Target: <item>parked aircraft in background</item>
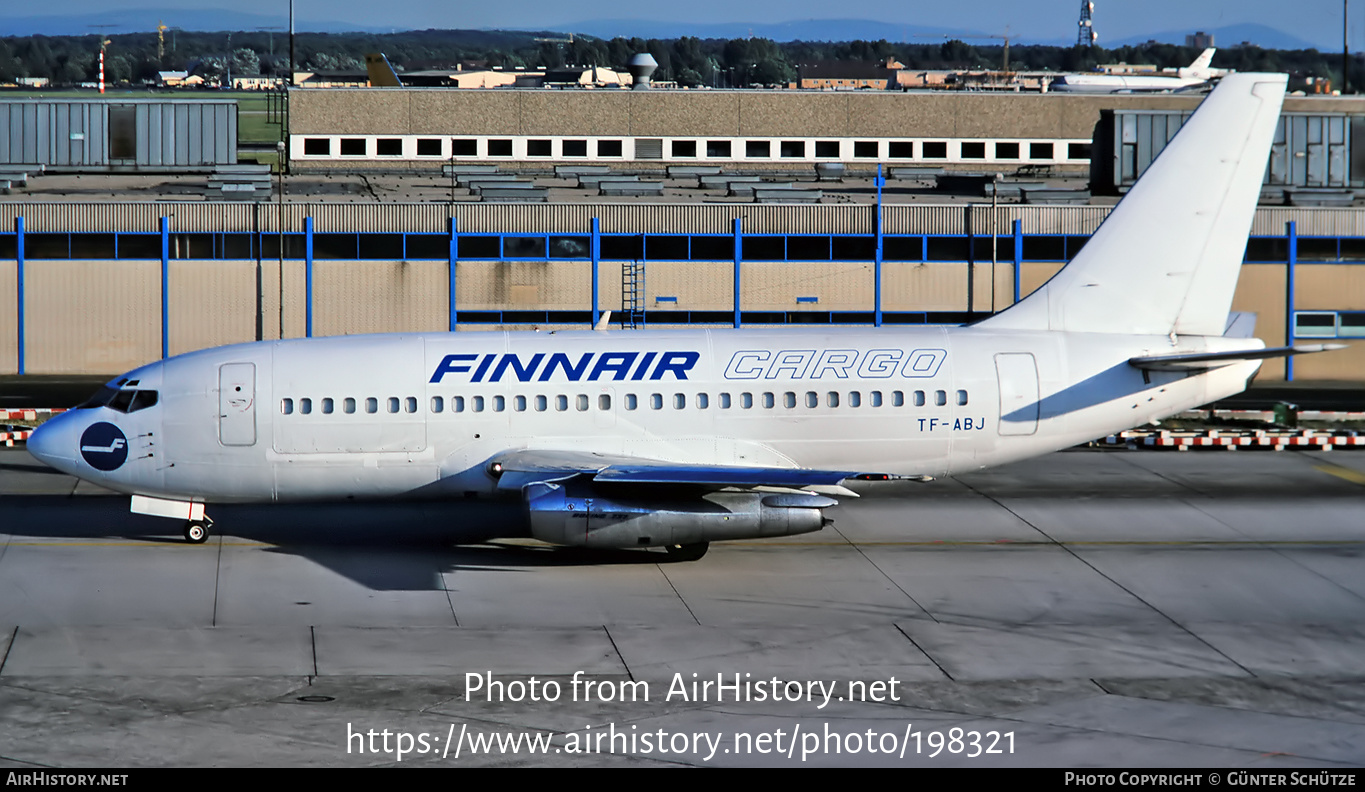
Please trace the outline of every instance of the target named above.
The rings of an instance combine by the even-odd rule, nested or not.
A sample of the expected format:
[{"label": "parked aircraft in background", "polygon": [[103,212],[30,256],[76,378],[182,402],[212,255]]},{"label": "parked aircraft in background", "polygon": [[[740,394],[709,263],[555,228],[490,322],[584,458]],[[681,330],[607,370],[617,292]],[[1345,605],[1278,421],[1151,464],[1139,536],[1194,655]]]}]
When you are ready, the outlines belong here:
[{"label": "parked aircraft in background", "polygon": [[1227,69],[1211,69],[1210,64],[1216,49],[1208,48],[1189,66],[1161,73],[1138,74],[1064,74],[1053,80],[1049,90],[1061,92],[1100,93],[1173,92],[1201,88],[1209,84],[1211,80],[1229,73]]},{"label": "parked aircraft in background", "polygon": [[1033,457],[1241,392],[1264,359],[1323,347],[1265,349],[1259,340],[1225,334],[1229,310],[1286,85],[1284,75],[1243,74],[1226,77],[1070,263],[1036,292],[1001,313],[967,327],[932,327],[394,334],[259,342],[194,352],[141,367],[110,382],[91,401],[46,423],[28,441],[34,456],[63,471],[133,496],[132,511],[180,519],[192,543],[208,537],[207,503],[398,498],[520,500],[526,523],[506,530],[561,545],[668,548],[682,558],[698,558],[711,541],[816,532],[850,480],[927,479]]},{"label": "parked aircraft in background", "polygon": [[402,87],[402,83],[396,71],[383,53],[366,53],[365,60],[370,87]]}]

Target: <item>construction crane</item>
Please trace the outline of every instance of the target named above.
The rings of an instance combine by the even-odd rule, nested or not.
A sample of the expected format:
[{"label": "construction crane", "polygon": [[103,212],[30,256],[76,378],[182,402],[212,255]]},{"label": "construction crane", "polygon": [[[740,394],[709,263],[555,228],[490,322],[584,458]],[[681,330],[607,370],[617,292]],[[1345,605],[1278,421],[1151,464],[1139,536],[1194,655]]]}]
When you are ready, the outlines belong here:
[{"label": "construction crane", "polygon": [[164,33],[171,28],[163,23],[165,21],[159,20],[156,28],[158,39],[158,63],[164,62]]},{"label": "construction crane", "polygon": [[1009,72],[1009,49],[1011,39],[1007,25],[1004,35],[988,34],[968,34],[958,35],[936,34],[915,34],[915,37],[926,38],[939,38],[946,40],[992,39],[1003,40],[1003,61],[1002,72]]}]

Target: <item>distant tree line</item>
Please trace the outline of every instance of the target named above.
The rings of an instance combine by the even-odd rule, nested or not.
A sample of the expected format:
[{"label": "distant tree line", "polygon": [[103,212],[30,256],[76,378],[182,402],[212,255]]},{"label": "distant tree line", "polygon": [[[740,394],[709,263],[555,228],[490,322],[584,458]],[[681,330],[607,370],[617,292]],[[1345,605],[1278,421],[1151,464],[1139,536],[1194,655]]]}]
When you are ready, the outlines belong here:
[{"label": "distant tree line", "polygon": [[[296,46],[297,71],[362,71],[366,52],[384,52],[399,71],[451,68],[460,63],[505,67],[558,68],[569,66],[602,66],[623,68],[635,53],[650,52],[660,64],[654,78],[690,86],[737,87],[785,84],[795,79],[800,65],[820,61],[898,61],[911,70],[999,68],[1004,64],[1002,46],[977,46],[956,40],[925,44],[859,41],[837,42],[779,42],[758,38],[724,40],[687,37],[669,40],[630,38],[601,39],[544,32],[426,30],[383,34],[298,34]],[[288,72],[289,45],[287,33],[258,31],[212,33],[166,30],[160,57],[156,33],[111,34],[106,57],[106,78],[113,82],[138,83],[154,79],[157,71],[180,69],[217,77],[230,66],[234,76],[283,76]],[[56,84],[73,84],[96,79],[99,36],[37,36],[0,38],[0,84],[22,77],[48,77]],[[1008,59],[1011,70],[1087,71],[1102,63],[1150,64],[1159,68],[1186,66],[1199,54],[1196,48],[1152,43],[1109,49],[1094,47],[1011,46]],[[1214,65],[1244,71],[1268,71],[1329,78],[1339,85],[1341,56],[1312,50],[1280,51],[1247,46],[1219,50]],[[1365,85],[1365,66],[1357,57],[1352,64],[1352,85]]]}]

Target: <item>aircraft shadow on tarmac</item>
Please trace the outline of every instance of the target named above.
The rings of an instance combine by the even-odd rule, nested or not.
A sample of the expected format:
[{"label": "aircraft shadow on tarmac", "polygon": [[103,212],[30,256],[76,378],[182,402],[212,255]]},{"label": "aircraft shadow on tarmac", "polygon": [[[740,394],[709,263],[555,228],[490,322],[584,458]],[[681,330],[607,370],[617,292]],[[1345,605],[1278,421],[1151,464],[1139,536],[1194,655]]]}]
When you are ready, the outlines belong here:
[{"label": "aircraft shadow on tarmac", "polygon": [[[262,552],[300,556],[375,590],[438,590],[443,586],[436,571],[515,571],[537,568],[670,563],[674,560],[661,550],[618,550],[552,547],[517,543],[515,538],[529,536],[523,511],[517,502],[454,501],[446,502],[363,502],[315,504],[215,505],[208,509],[224,542],[257,542],[268,545]],[[126,496],[13,495],[0,496],[0,531],[20,541],[58,540],[75,542],[101,540],[155,543],[180,543],[180,522],[129,513]],[[42,466],[7,465],[27,473],[47,472]],[[214,535],[206,548],[220,539]]]}]

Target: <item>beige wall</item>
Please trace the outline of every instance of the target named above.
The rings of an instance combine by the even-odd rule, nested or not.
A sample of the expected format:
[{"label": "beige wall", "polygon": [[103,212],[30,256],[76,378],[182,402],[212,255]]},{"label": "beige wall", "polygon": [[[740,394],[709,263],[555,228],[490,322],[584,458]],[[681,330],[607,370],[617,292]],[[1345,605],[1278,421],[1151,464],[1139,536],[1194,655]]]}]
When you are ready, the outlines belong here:
[{"label": "beige wall", "polygon": [[444,262],[424,261],[320,261],[314,263],[314,336],[368,333],[445,331],[448,327],[448,265]]},{"label": "beige wall", "polygon": [[[169,263],[169,354],[174,355],[205,348],[256,340],[256,281],[254,261],[176,260]],[[270,330],[277,326],[276,322],[265,325]],[[277,262],[271,262],[272,267],[277,268]]]},{"label": "beige wall", "polygon": [[0,260],[0,306],[4,306],[0,311],[0,374],[11,374],[18,372],[18,325],[15,307],[17,298],[17,262]]},{"label": "beige wall", "polygon": [[591,308],[591,264],[586,262],[462,262],[457,265],[457,305],[460,310],[586,310]]},{"label": "beige wall", "polygon": [[161,358],[160,262],[122,261],[40,260],[25,263],[26,328],[26,369],[29,374],[118,373]]},{"label": "beige wall", "polygon": [[[886,137],[1089,138],[1104,108],[1193,109],[1199,97],[1013,93],[992,95],[968,92],[914,93],[890,92],[723,91],[525,90],[474,91],[386,88],[293,91],[290,96],[291,130],[294,134],[449,134],[682,136],[787,136]],[[1365,103],[1340,100],[1328,105],[1286,102],[1289,111],[1359,112]]]},{"label": "beige wall", "polygon": [[[844,263],[751,262],[743,264],[741,270],[741,303],[744,310],[808,310],[829,311],[870,310],[874,295],[873,266],[870,262]],[[820,302],[813,304],[797,304],[797,297],[817,296]],[[732,298],[728,307],[734,307]],[[732,276],[725,281],[732,282]]]},{"label": "beige wall", "polygon": [[[160,358],[160,262],[35,260],[27,262],[27,371],[34,374],[85,373],[114,374]],[[314,335],[445,330],[448,320],[447,264],[437,261],[320,261],[315,264]],[[256,279],[254,261],[171,261],[170,354],[256,338]],[[591,265],[587,262],[468,262],[457,264],[459,310],[588,310],[591,305]],[[750,262],[742,265],[742,297],[744,310],[793,311],[870,311],[873,307],[873,268],[870,262]],[[733,308],[732,262],[654,262],[646,265],[645,309],[727,311]],[[884,264],[883,309],[889,311],[966,311],[968,265],[958,262],[888,262]],[[1232,308],[1258,313],[1258,336],[1273,347],[1285,344],[1285,265],[1255,264],[1243,267]],[[1365,265],[1299,264],[1297,309],[1365,310]],[[1298,358],[1295,379],[1365,380],[1365,342],[1352,342],[1348,350]],[[974,309],[1004,309],[1013,298],[1012,264],[996,264],[993,296],[991,266],[983,262],[974,268]],[[286,261],[284,275],[284,336],[304,336],[305,269],[302,261]],[[278,261],[265,261],[262,268],[263,337],[279,337],[281,287]],[[621,307],[621,263],[601,262],[599,272],[599,307],[616,311]],[[0,374],[17,371],[17,335],[14,321],[0,321]],[[1056,263],[1025,263],[1021,270],[1021,291],[1026,296],[1060,269]],[[15,266],[0,261],[0,305],[14,305]],[[1283,361],[1271,360],[1262,368],[1261,381],[1284,378]],[[797,297],[818,296],[817,304],[797,304]],[[677,303],[656,303],[657,296],[677,297]],[[492,329],[483,325],[464,325],[462,330]]]}]

